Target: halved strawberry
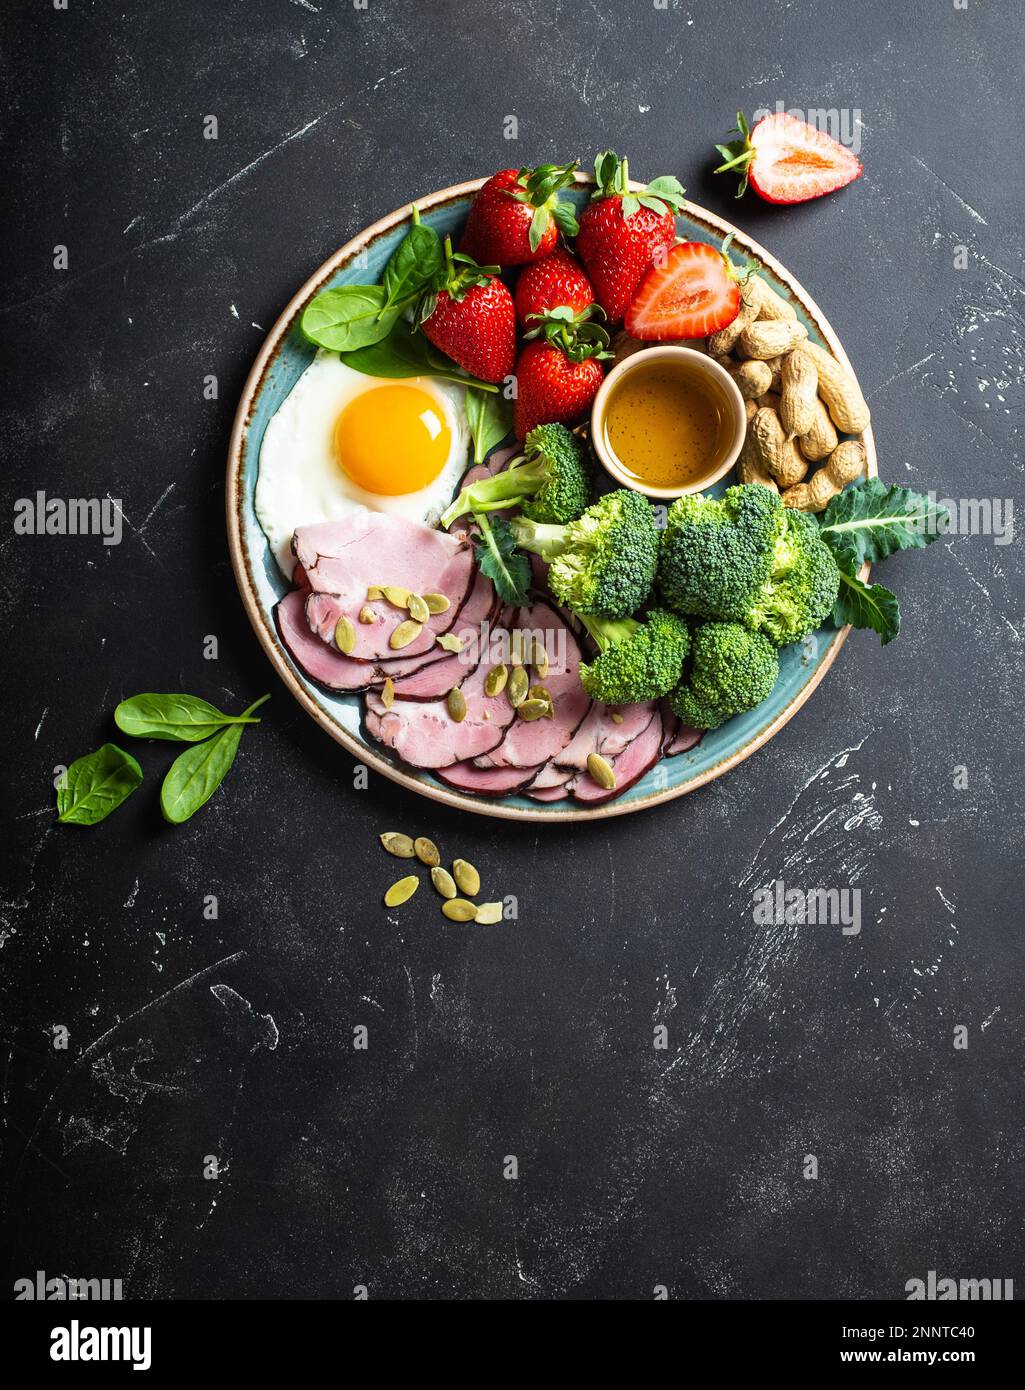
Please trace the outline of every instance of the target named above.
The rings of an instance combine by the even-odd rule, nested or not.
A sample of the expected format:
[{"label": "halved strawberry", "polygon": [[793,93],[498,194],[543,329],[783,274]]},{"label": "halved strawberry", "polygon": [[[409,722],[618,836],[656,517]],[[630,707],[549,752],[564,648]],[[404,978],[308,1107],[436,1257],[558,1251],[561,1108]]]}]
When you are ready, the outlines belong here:
[{"label": "halved strawberry", "polygon": [[790,204],[817,198],[843,187],[857,179],[863,171],[861,163],[851,151],[823,132],[785,112],[773,113],[763,117],[751,130],[743,113],[738,111],[736,132],[741,138],[728,144],[715,146],[725,161],[714,172],[742,171],[742,178],[736,197],[742,196],[749,183],[760,197],[771,203]]},{"label": "halved strawberry", "polygon": [[741,287],[727,255],[714,247],[699,242],[683,242],[670,248],[662,263],[655,264],[645,275],[625,316],[625,329],[632,337],[643,340],[688,339],[703,337],[727,326],[738,315],[741,299]]}]

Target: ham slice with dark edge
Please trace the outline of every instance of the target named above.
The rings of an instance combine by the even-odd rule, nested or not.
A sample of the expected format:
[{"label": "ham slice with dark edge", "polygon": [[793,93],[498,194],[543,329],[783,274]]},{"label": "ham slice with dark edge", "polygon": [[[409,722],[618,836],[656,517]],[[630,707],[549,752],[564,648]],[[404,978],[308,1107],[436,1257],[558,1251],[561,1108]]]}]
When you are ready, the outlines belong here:
[{"label": "ham slice with dark edge", "polygon": [[528,722],[517,718],[510,726],[505,738],[494,750],[481,755],[476,759],[478,767],[502,767],[539,768],[568,745],[589,710],[590,700],[579,680],[581,650],[576,637],[558,612],[547,603],[538,602],[530,610],[521,610],[517,622],[521,631],[532,633],[545,642],[550,664],[549,671],[543,682],[552,697],[555,712],[553,717]]},{"label": "ham slice with dark edge", "polygon": [[569,794],[566,783],[560,785],[537,789],[532,786],[527,789],[527,795],[538,802],[547,803],[557,802],[566,799]]},{"label": "ham slice with dark edge", "polygon": [[[312,632],[326,643],[333,643],[336,624],[341,615],[350,618],[356,637],[351,659],[370,663],[396,657],[397,653],[387,644],[392,631],[409,615],[384,600],[368,601],[367,592],[372,585],[392,585],[418,593],[439,592],[450,599],[450,607],[442,614],[432,615],[417,638],[401,651],[408,658],[431,650],[438,635],[452,628],[470,591],[475,573],[472,549],[466,539],[385,513],[359,512],[339,521],[297,528],[293,540],[294,553],[311,586],[305,613]],[[359,612],[368,605],[377,620],[370,624],[359,623]]]},{"label": "ham slice with dark edge", "polygon": [[331,691],[340,692],[357,692],[369,688],[377,679],[374,667],[366,662],[357,662],[322,641],[311,633],[305,618],[306,590],[296,589],[288,593],[275,607],[274,616],[279,635],[288,653],[299,668],[312,680]]},{"label": "ham slice with dark edge", "polygon": [[537,769],[505,768],[479,768],[471,761],[462,761],[448,768],[438,770],[438,777],[449,786],[481,796],[502,796],[522,790],[532,777]]},{"label": "ham slice with dark edge", "polygon": [[631,787],[659,760],[663,736],[663,726],[660,713],[654,712],[645,729],[627,745],[618,756],[610,760],[616,777],[616,786],[611,790],[602,787],[586,772],[579,774],[568,786],[577,802],[589,805],[598,805],[616,799]]}]

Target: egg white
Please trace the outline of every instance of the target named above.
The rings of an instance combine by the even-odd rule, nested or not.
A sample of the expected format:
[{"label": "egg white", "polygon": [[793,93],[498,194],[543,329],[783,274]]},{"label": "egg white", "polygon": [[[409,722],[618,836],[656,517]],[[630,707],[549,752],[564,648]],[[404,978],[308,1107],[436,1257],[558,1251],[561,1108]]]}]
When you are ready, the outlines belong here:
[{"label": "egg white", "polygon": [[337,353],[320,350],[268,423],[261,446],[254,509],[281,571],[290,579],[295,565],[290,543],[296,526],[339,520],[354,511],[368,510],[388,513],[431,523],[450,501],[467,466],[469,434],[464,405],[465,387],[433,378],[404,379],[402,384],[415,386],[432,396],[449,429],[451,444],[444,466],[428,486],[415,492],[391,496],[368,492],[349,479],[339,467],[334,448],[334,429],[340,413],[355,396],[388,384],[386,380],[361,374],[343,363]]}]

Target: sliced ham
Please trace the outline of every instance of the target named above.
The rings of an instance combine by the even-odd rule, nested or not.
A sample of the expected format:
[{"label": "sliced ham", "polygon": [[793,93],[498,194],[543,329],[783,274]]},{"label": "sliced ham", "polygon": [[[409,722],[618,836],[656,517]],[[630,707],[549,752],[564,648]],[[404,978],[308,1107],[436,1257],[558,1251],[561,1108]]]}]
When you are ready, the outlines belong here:
[{"label": "sliced ham", "polygon": [[535,769],[506,768],[479,768],[471,761],[462,761],[450,767],[438,771],[439,778],[449,786],[483,796],[498,796],[510,794],[523,789],[530,781]]},{"label": "sliced ham", "polygon": [[355,661],[325,643],[311,633],[305,619],[305,592],[299,588],[288,593],[275,607],[274,614],[276,625],[282,641],[293,660],[309,678],[332,691],[353,692],[365,690],[374,683],[377,678],[374,667],[365,662]]},{"label": "sliced ham", "polygon": [[663,736],[663,726],[660,714],[656,712],[651,715],[645,729],[616,757],[610,760],[616,777],[616,786],[611,790],[602,787],[586,772],[580,773],[568,786],[576,801],[589,805],[596,805],[616,799],[637,782],[659,760]]},{"label": "sliced ham", "polygon": [[551,803],[566,799],[569,794],[566,784],[542,788],[536,788],[532,784],[527,790],[527,795],[538,802]]},{"label": "sliced ham", "polygon": [[[596,752],[610,761],[617,756],[641,733],[645,730],[656,711],[654,701],[617,707],[594,704],[569,745],[561,752],[555,755],[554,762],[558,767],[569,770],[584,771],[589,754]],[[618,722],[613,717],[614,713],[619,716]]]},{"label": "sliced ham", "polygon": [[671,757],[681,754],[696,746],[702,739],[704,735],[703,731],[695,729],[680,723],[673,737],[664,747],[664,756]]},{"label": "sliced ham", "polygon": [[[472,550],[466,539],[385,513],[360,512],[338,521],[296,528],[292,549],[311,586],[305,613],[310,629],[326,643],[333,643],[336,624],[341,615],[351,619],[355,635],[354,660],[369,662],[386,660],[397,655],[387,642],[394,629],[407,615],[384,600],[367,601],[370,586],[389,584],[419,593],[436,592],[449,597],[450,607],[443,613],[432,616],[416,640],[401,650],[406,659],[431,650],[438,634],[451,629],[469,593],[475,574]],[[375,614],[375,623],[359,623],[359,612],[366,605]]]},{"label": "sliced ham", "polygon": [[543,718],[530,722],[518,719],[511,724],[504,740],[494,750],[477,757],[478,767],[540,767],[567,746],[587,713],[590,701],[579,680],[580,646],[574,634],[556,610],[546,603],[538,603],[528,610],[522,610],[517,621],[521,630],[537,634],[545,643],[549,655],[550,669],[543,682],[552,697],[555,712],[553,718]]}]

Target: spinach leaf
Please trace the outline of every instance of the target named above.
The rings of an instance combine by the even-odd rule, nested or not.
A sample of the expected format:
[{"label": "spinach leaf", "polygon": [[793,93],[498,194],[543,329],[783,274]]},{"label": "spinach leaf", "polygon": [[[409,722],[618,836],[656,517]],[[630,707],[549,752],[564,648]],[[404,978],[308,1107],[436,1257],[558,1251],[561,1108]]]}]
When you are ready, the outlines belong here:
[{"label": "spinach leaf", "polygon": [[388,304],[384,286],[346,285],[323,291],[312,300],[302,315],[301,330],[310,341],[328,350],[344,352],[377,343],[389,333],[400,313],[400,306]]},{"label": "spinach leaf", "polygon": [[877,478],[871,478],[845,489],[831,500],[823,516],[821,534],[843,568],[854,574],[864,561],[877,562],[900,550],[924,547],[946,532],[950,520],[947,509],[928,496],[898,485],[888,487]]},{"label": "spinach leaf", "polygon": [[512,427],[512,404],[500,394],[482,392],[474,389],[468,389],[466,393],[465,408],[473,445],[473,455],[475,464],[483,463],[488,454],[508,436]]},{"label": "spinach leaf", "polygon": [[200,698],[182,694],[163,694],[145,693],[122,701],[115,710],[114,718],[119,729],[133,737],[189,742],[202,741],[226,725],[238,723],[260,723],[258,719],[227,715]]},{"label": "spinach leaf", "polygon": [[440,288],[439,281],[443,274],[445,262],[441,243],[435,231],[417,220],[393,254],[384,272],[383,285],[388,306],[408,304],[427,288]]},{"label": "spinach leaf", "polygon": [[[179,824],[188,819],[206,803],[216,790],[233,764],[245,726],[242,722],[227,725],[212,738],[186,750],[175,759],[162,784],[160,801],[162,814],[169,823]],[[265,695],[246,710],[240,719],[245,720],[271,696]]]},{"label": "spinach leaf", "polygon": [[478,563],[480,571],[493,582],[496,592],[504,603],[522,605],[527,602],[527,591],[531,576],[530,562],[524,554],[516,550],[512,532],[507,522],[501,517],[490,518],[484,512],[474,512],[473,516],[480,532],[479,538],[475,538],[478,548]]},{"label": "spinach leaf", "polygon": [[58,821],[65,823],[88,826],[102,821],[126,799],[144,779],[137,760],[114,744],[106,743],[96,751],[75,760],[69,767],[57,794]]},{"label": "spinach leaf", "polygon": [[900,608],[896,596],[881,584],[866,585],[861,578],[840,568],[840,589],[832,617],[834,624],[839,627],[849,624],[857,628],[867,628],[879,633],[883,647],[894,639],[900,632]]},{"label": "spinach leaf", "polygon": [[358,371],[371,376],[394,379],[421,376],[431,376],[469,386],[486,393],[497,393],[498,387],[489,383],[481,382],[463,372],[456,364],[432,347],[423,334],[414,331],[409,323],[401,318],[394,323],[386,337],[376,343],[341,353],[341,360]]}]

